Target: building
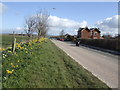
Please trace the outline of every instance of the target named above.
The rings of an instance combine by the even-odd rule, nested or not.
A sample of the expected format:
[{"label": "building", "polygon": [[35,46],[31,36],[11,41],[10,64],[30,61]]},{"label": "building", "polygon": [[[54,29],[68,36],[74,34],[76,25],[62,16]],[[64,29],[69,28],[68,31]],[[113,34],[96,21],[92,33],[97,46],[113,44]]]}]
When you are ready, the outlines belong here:
[{"label": "building", "polygon": [[99,30],[99,28],[92,28],[90,29],[87,27],[83,28],[79,28],[77,35],[77,38],[86,39],[101,39],[100,33],[101,33]]}]

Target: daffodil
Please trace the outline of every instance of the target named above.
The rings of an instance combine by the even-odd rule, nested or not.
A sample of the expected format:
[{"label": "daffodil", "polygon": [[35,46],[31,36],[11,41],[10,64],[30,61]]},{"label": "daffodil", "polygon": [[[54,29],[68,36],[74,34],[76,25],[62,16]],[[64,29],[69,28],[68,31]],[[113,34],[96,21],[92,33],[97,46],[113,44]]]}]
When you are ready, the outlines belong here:
[{"label": "daffodil", "polygon": [[4,51],[5,49],[4,48],[0,48],[0,51]]},{"label": "daffodil", "polygon": [[28,53],[28,51],[25,52]]},{"label": "daffodil", "polygon": [[20,60],[17,61],[20,62]]},{"label": "daffodil", "polygon": [[12,62],[11,65],[13,67],[15,67]]},{"label": "daffodil", "polygon": [[3,51],[6,49],[2,48],[2,52]]},{"label": "daffodil", "polygon": [[18,66],[19,65],[16,65],[16,69]]},{"label": "daffodil", "polygon": [[20,47],[20,49],[24,49],[24,47]]},{"label": "daffodil", "polygon": [[7,78],[8,77],[4,77],[5,81]]},{"label": "daffodil", "polygon": [[7,70],[5,71],[9,74],[12,74],[14,72]]},{"label": "daffodil", "polygon": [[9,51],[7,52],[11,53],[13,52]]},{"label": "daffodil", "polygon": [[7,57],[7,55],[6,54],[2,54],[3,58]]}]

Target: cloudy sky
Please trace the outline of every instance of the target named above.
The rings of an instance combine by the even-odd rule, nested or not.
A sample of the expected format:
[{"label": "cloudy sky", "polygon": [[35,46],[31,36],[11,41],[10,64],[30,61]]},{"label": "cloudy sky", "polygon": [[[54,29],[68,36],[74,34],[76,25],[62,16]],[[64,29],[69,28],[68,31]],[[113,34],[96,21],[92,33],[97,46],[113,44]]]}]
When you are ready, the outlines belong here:
[{"label": "cloudy sky", "polygon": [[[5,3],[0,3],[0,8],[2,8],[0,11],[0,15],[2,15],[2,27],[0,26],[1,31],[2,29],[2,33],[12,33],[13,30],[17,32],[15,33],[19,33],[24,32],[23,28],[25,24],[25,17],[32,15],[35,15],[38,10],[45,8],[50,14],[49,20],[50,24],[51,28],[50,26],[49,34],[54,35],[59,35],[59,34],[62,29],[66,31],[65,32],[73,35],[75,34],[79,27],[86,27],[84,26],[93,27],[97,27],[101,29],[102,34],[109,34],[107,33],[114,35],[118,33],[118,11],[118,3],[116,2],[3,2]],[[56,9],[53,9],[54,8]]]}]

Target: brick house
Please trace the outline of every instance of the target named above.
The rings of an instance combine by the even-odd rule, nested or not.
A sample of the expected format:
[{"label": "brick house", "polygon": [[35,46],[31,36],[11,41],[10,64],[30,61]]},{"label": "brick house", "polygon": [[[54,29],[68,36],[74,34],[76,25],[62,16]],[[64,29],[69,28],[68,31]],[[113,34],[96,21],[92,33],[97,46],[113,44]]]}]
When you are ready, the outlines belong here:
[{"label": "brick house", "polygon": [[100,32],[98,28],[94,28],[88,29],[88,27],[84,27],[86,28],[79,28],[77,35],[78,38],[85,39],[101,39]]}]

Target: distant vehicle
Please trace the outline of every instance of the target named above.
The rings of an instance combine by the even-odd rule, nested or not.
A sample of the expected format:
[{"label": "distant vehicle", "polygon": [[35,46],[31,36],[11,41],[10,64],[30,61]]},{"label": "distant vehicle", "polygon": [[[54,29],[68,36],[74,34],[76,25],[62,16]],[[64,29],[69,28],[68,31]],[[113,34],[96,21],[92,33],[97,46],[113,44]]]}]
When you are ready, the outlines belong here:
[{"label": "distant vehicle", "polygon": [[57,40],[60,40],[58,37]]},{"label": "distant vehicle", "polygon": [[65,40],[62,38],[58,40],[63,41]]}]

